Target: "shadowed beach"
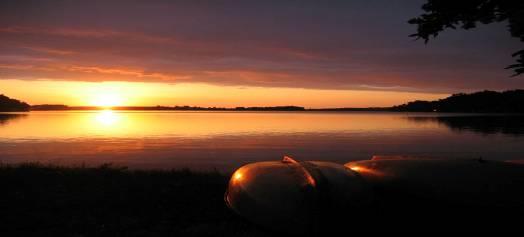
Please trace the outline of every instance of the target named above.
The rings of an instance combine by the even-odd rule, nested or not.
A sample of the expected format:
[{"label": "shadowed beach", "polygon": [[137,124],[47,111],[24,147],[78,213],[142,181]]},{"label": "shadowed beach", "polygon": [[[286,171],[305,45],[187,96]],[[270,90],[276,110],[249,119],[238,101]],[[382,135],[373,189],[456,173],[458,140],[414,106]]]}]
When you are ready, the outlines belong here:
[{"label": "shadowed beach", "polygon": [[[242,219],[227,208],[223,199],[229,178],[229,174],[213,172],[194,172],[186,170],[161,171],[157,170],[141,171],[134,171],[107,165],[96,167],[62,167],[34,164],[13,165],[0,165],[0,184],[4,192],[0,197],[0,206],[3,214],[0,218],[2,236],[52,235],[59,236],[166,236],[180,235],[243,236],[274,236],[276,233]],[[347,227],[351,227],[351,233],[366,232],[406,232],[417,231],[450,232],[509,231],[520,231],[520,219],[515,217],[522,209],[511,209],[451,204],[427,197],[415,197],[391,190],[376,190],[377,195],[366,208],[352,210],[344,216],[333,215],[329,213],[321,213],[326,226],[320,233],[341,232],[347,233]]]}]

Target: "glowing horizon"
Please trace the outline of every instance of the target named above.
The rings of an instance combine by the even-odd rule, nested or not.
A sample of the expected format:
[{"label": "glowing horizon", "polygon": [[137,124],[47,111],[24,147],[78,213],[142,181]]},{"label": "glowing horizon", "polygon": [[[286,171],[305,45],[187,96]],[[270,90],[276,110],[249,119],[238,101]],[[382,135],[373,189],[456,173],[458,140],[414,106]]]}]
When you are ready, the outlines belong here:
[{"label": "glowing horizon", "polygon": [[446,97],[450,94],[437,94],[412,92],[354,90],[336,90],[318,89],[259,87],[223,86],[201,83],[184,83],[176,84],[133,82],[80,82],[40,80],[35,81],[21,80],[0,80],[1,93],[13,98],[21,100],[33,105],[42,104],[62,104],[72,106],[96,106],[101,107],[130,106],[168,106],[183,105],[207,107],[267,106],[295,105],[310,108],[349,107],[386,107],[404,103],[414,100],[433,100]]}]

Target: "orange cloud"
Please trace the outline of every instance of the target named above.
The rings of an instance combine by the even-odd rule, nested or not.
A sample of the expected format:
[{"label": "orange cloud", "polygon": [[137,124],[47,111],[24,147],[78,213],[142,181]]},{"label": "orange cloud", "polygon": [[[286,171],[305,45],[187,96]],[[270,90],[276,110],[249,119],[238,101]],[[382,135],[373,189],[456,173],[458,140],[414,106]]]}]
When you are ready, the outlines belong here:
[{"label": "orange cloud", "polygon": [[182,76],[153,72],[155,73],[147,73],[141,70],[137,70],[121,68],[110,68],[91,66],[71,66],[66,68],[66,70],[75,72],[88,73],[112,74],[114,74],[126,76],[130,76],[138,78],[145,78],[145,77],[168,81],[175,81],[181,79],[187,79],[191,76]]}]

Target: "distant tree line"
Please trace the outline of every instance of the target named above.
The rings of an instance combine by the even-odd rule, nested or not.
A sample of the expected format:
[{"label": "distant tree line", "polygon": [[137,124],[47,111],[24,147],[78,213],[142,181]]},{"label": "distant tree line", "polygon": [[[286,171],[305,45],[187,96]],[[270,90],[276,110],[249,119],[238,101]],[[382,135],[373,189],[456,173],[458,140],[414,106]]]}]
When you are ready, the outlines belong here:
[{"label": "distant tree line", "polygon": [[25,111],[29,111],[30,107],[30,105],[24,102],[14,99],[12,99],[2,94],[0,94],[0,112],[14,112]]},{"label": "distant tree line", "polygon": [[427,112],[453,112],[476,113],[524,113],[524,90],[513,90],[501,92],[491,91],[486,91],[488,90],[469,94],[464,93],[456,94],[446,98],[435,101],[423,101],[419,100],[392,107],[392,111]]},{"label": "distant tree line", "polygon": [[237,107],[233,110],[242,111],[246,111],[244,110],[253,111],[304,111],[305,109],[304,107],[294,106],[274,106],[272,107]]},{"label": "distant tree line", "polygon": [[[187,106],[158,106],[121,106],[111,107],[112,110],[132,110],[167,111],[171,110],[188,111],[303,111],[307,110],[303,107],[297,106],[281,106],[259,107],[237,107],[233,108],[219,107],[209,107]],[[35,105],[31,106],[31,110],[37,111],[38,110],[42,111],[51,110],[97,110],[102,109],[102,107],[92,106],[70,106],[58,104],[44,104],[40,105]]]},{"label": "distant tree line", "polygon": [[47,104],[46,104],[41,104],[43,105],[32,105],[30,108],[30,110],[70,110],[70,107],[66,105]]},{"label": "distant tree line", "polygon": [[[237,107],[233,108],[215,107],[179,106],[128,106],[112,107],[113,110],[169,110],[192,111],[384,111],[407,112],[450,112],[473,113],[524,113],[524,90],[511,90],[502,92],[490,91],[487,90],[468,94],[464,93],[455,94],[446,98],[434,101],[427,101],[417,100],[404,104],[391,107],[346,108],[331,108],[309,109],[299,106],[281,106],[259,107]],[[33,110],[98,110],[103,108],[92,106],[73,106],[48,104],[31,106],[24,102],[1,95],[0,96],[0,112],[26,111]]]}]

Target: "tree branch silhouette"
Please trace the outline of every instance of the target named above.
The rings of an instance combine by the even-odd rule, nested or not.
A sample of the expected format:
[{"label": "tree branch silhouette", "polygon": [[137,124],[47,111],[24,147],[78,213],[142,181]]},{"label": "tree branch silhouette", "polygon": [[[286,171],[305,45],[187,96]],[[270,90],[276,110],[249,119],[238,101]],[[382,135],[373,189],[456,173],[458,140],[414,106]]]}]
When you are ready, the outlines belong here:
[{"label": "tree branch silhouette", "polygon": [[[459,1],[445,0],[428,0],[422,7],[425,13],[408,21],[411,24],[417,24],[417,33],[409,36],[418,39],[424,39],[426,44],[431,37],[436,38],[438,34],[448,28],[454,29],[461,28],[467,30],[476,27],[478,23],[487,24],[495,22],[502,22],[507,20],[509,29],[511,36],[519,38],[521,42],[524,42],[524,0],[463,0]],[[516,73],[511,76],[520,75],[524,73],[524,48],[512,54],[516,59],[516,63],[506,67],[506,69],[512,69]]]}]

